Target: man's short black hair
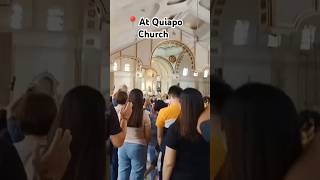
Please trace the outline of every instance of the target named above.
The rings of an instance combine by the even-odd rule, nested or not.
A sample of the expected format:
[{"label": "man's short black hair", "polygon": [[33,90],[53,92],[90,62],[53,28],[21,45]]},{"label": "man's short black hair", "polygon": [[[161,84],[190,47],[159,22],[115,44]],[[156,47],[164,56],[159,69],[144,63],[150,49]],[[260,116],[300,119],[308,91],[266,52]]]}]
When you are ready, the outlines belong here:
[{"label": "man's short black hair", "polygon": [[179,98],[182,91],[183,91],[182,88],[178,87],[180,86],[175,85],[173,86],[172,86],[169,88],[168,95],[174,97]]},{"label": "man's short black hair", "polygon": [[167,104],[162,100],[157,100],[156,102],[155,100],[154,109],[154,110],[158,112],[159,111],[163,108],[167,107],[169,105]]},{"label": "man's short black hair", "polygon": [[126,104],[128,98],[128,94],[126,92],[122,91],[118,91],[115,96],[115,97],[117,104],[121,104],[122,105]]}]

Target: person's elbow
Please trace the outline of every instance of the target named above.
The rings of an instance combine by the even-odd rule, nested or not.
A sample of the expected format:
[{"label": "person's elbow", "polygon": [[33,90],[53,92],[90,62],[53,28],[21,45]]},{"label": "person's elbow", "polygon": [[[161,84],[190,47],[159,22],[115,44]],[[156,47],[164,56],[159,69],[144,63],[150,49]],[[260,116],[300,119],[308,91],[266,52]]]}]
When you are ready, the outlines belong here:
[{"label": "person's elbow", "polygon": [[157,139],[159,143],[162,141],[162,135],[161,137],[158,133],[157,138]]},{"label": "person's elbow", "polygon": [[164,165],[166,168],[166,169],[170,169],[174,168],[175,164],[174,161],[166,161],[165,160]]},{"label": "person's elbow", "polygon": [[112,135],[111,137],[111,141],[114,147],[118,148],[122,146],[124,143],[125,138],[125,134],[122,132],[119,133],[115,135]]},{"label": "person's elbow", "polygon": [[172,169],[175,165],[175,160],[174,159],[170,157],[169,159],[168,157],[166,158],[165,156],[164,163],[163,165],[168,169]]}]

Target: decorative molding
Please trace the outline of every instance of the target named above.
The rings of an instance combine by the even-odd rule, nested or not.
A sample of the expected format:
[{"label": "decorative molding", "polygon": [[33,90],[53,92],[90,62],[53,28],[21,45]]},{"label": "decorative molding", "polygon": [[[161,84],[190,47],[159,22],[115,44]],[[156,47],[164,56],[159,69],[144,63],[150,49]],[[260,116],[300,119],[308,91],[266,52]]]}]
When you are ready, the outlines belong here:
[{"label": "decorative molding", "polygon": [[260,0],[259,7],[260,5],[260,19],[260,24],[262,28],[261,29],[269,31],[273,24],[273,4],[272,0]]},{"label": "decorative molding", "polygon": [[212,2],[210,8],[212,13],[211,22],[211,35],[213,38],[217,38],[219,35],[219,31],[222,14],[223,14],[224,6],[226,2],[226,0],[217,0]]},{"label": "decorative molding", "polygon": [[[153,58],[151,59],[158,58],[162,60],[164,61],[162,62],[164,62],[168,65],[169,65],[170,68],[173,74],[175,73],[174,67],[172,65],[168,60],[162,57],[158,56],[159,57],[151,57]],[[152,65],[151,64],[151,66],[152,66]]]},{"label": "decorative molding", "polygon": [[195,58],[192,52],[188,46],[181,42],[176,40],[165,40],[167,41],[163,41],[157,44],[153,50],[152,49],[151,57],[150,59],[152,60],[154,52],[158,47],[162,45],[173,44],[179,46],[183,48],[183,50],[179,56],[176,62],[175,68],[174,68],[176,73],[178,73],[179,66],[182,60],[182,59],[186,53],[190,56],[191,63],[191,67],[193,72],[195,71]]}]

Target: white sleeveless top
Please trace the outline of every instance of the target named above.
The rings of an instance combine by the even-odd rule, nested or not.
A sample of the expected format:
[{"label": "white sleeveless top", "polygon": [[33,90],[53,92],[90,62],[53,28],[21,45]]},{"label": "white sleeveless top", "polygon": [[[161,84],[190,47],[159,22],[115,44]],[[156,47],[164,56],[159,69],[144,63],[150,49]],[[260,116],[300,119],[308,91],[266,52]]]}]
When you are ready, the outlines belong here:
[{"label": "white sleeveless top", "polygon": [[151,124],[149,116],[150,113],[148,111],[144,111],[143,118],[143,122],[142,127],[139,128],[127,127],[127,131],[126,135],[125,142],[130,143],[145,145],[147,145],[147,143],[144,134],[146,128],[152,129],[151,128]]}]

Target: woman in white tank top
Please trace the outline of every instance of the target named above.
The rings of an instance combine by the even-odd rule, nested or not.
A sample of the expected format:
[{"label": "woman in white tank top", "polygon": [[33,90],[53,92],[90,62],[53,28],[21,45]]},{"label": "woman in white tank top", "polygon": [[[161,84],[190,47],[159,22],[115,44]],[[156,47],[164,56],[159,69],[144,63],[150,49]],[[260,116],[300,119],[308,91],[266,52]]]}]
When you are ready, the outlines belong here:
[{"label": "woman in white tank top", "polygon": [[134,89],[130,92],[128,101],[133,103],[132,114],[128,121],[127,132],[124,145],[118,150],[119,165],[118,180],[126,180],[130,179],[139,180],[144,180],[144,173],[146,168],[147,156],[147,146],[150,140],[151,136],[151,125],[148,113],[144,111],[143,104],[144,104],[143,95],[142,91],[138,89]]}]

